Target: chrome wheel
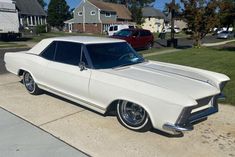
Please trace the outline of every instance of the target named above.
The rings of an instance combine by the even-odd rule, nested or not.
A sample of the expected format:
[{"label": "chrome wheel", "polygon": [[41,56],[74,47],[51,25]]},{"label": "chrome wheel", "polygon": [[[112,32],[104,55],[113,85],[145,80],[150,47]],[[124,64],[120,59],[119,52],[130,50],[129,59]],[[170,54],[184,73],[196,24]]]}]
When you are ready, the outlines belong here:
[{"label": "chrome wheel", "polygon": [[35,88],[35,84],[34,80],[30,74],[29,73],[25,73],[24,78],[24,83],[26,88],[29,92],[33,92]]},{"label": "chrome wheel", "polygon": [[25,71],[23,75],[23,82],[28,92],[33,95],[38,95],[43,93],[43,92],[37,85],[34,80],[34,79],[30,73]]},{"label": "chrome wheel", "polygon": [[119,102],[117,106],[118,119],[121,124],[122,124],[126,127],[133,130],[140,131],[147,131],[150,129],[151,125],[151,123],[148,115],[144,108],[143,108],[137,104],[130,102],[126,101],[122,100],[124,101],[119,101]]}]

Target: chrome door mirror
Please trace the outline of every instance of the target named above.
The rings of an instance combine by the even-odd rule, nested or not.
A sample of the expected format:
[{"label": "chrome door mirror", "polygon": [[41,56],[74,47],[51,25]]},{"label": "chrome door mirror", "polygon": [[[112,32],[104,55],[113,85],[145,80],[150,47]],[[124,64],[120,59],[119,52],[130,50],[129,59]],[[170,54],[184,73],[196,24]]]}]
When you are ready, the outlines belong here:
[{"label": "chrome door mirror", "polygon": [[79,65],[80,71],[86,70],[86,67],[84,62],[80,62]]}]

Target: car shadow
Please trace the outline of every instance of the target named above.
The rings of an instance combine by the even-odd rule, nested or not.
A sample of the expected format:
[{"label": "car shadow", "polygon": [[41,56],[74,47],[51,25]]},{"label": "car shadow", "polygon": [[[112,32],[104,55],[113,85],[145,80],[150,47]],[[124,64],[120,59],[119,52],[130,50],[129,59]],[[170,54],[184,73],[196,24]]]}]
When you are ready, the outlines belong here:
[{"label": "car shadow", "polygon": [[[112,117],[116,116],[116,112],[110,112],[106,114],[102,114],[89,108],[72,101],[69,100],[60,96],[54,94],[50,92],[43,90],[44,91],[40,94],[38,95],[45,95],[50,96],[52,97],[68,103],[89,111],[104,117]],[[152,128],[150,131],[150,132],[161,135],[168,138],[180,138],[184,136],[184,134],[183,133],[175,134],[170,134],[157,129]],[[23,80],[20,80],[22,81],[18,81],[22,84],[23,84]]]}]

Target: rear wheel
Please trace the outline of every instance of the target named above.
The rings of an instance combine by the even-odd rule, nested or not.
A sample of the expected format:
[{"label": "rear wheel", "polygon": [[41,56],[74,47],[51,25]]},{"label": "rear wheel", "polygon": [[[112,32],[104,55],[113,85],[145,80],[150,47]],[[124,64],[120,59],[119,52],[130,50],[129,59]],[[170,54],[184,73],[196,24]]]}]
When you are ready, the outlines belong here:
[{"label": "rear wheel", "polygon": [[151,49],[153,47],[153,43],[149,42],[151,43],[149,43],[146,45],[146,49]]},{"label": "rear wheel", "polygon": [[142,107],[137,104],[123,100],[121,101],[119,101],[117,105],[117,117],[120,123],[127,128],[132,130],[140,132],[144,132],[149,131],[152,126],[151,123],[150,119],[147,112]]},{"label": "rear wheel", "polygon": [[24,72],[23,75],[23,82],[28,92],[33,95],[37,95],[42,93],[42,90],[38,87],[33,78],[29,72]]}]

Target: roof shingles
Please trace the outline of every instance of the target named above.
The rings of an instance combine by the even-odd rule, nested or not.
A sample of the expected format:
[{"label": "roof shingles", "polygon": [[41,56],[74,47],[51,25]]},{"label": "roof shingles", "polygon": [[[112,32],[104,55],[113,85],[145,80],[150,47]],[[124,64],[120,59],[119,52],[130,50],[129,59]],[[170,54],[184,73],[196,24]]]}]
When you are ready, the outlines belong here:
[{"label": "roof shingles", "polygon": [[27,15],[42,16],[47,16],[46,12],[43,9],[40,5],[37,0],[16,0],[16,6],[19,11],[19,14],[23,15]]},{"label": "roof shingles", "polygon": [[104,11],[111,11],[116,12],[118,17],[116,18],[121,19],[129,20],[133,19],[131,17],[131,13],[125,5],[113,3],[104,2],[99,0],[89,0],[89,2],[90,2],[98,8]]}]

